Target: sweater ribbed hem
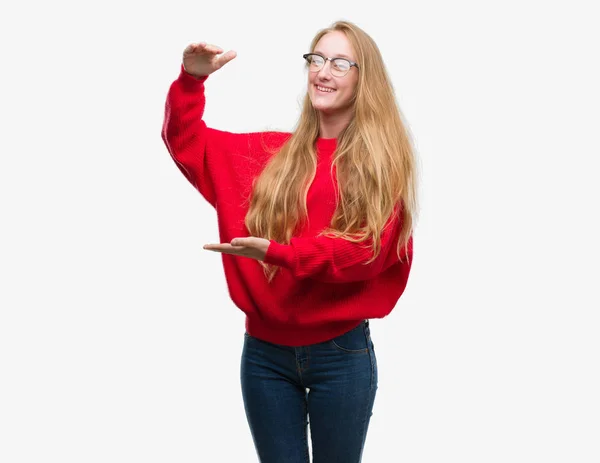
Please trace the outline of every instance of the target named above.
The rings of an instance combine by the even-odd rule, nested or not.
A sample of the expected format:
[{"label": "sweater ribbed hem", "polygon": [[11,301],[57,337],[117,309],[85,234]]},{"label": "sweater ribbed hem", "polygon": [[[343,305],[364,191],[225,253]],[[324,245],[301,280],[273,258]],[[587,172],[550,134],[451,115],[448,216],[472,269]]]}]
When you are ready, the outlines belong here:
[{"label": "sweater ribbed hem", "polygon": [[360,325],[365,320],[348,320],[328,323],[316,326],[302,327],[296,325],[268,324],[259,318],[246,316],[245,328],[247,333],[251,336],[270,343],[294,347],[304,346],[328,341]]},{"label": "sweater ribbed hem", "polygon": [[186,72],[182,63],[180,66],[180,71],[179,80],[183,82],[186,88],[194,89],[199,87],[205,82],[209,75],[197,78]]}]

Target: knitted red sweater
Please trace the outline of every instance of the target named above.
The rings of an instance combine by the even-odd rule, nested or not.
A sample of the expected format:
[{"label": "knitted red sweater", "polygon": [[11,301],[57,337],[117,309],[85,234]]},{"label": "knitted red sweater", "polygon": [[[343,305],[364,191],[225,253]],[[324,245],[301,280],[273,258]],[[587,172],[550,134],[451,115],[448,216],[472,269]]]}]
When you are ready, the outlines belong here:
[{"label": "knitted red sweater", "polygon": [[[268,282],[258,261],[245,257],[221,254],[231,300],[246,314],[246,330],[250,335],[272,343],[297,346],[321,342],[331,339],[355,327],[364,319],[386,317],[395,306],[406,286],[412,262],[412,236],[409,242],[407,259],[401,254],[403,263],[397,258],[396,249],[401,220],[396,219],[383,231],[381,252],[377,259],[368,265],[363,265],[372,255],[367,243],[352,243],[347,240],[316,236],[329,224],[335,209],[335,186],[330,174],[332,155],[336,147],[336,139],[319,138],[316,142],[318,161],[316,176],[308,191],[307,200],[309,223],[302,232],[287,245],[271,242],[264,262],[281,266],[272,282]],[[229,242],[236,237],[250,236],[244,222],[253,180],[260,173],[275,150],[292,135],[280,132],[232,133],[209,128],[202,119],[205,103],[205,77],[197,79],[186,72],[181,64],[179,76],[171,85],[166,99],[162,138],[174,162],[188,180],[216,210],[221,242]]]}]

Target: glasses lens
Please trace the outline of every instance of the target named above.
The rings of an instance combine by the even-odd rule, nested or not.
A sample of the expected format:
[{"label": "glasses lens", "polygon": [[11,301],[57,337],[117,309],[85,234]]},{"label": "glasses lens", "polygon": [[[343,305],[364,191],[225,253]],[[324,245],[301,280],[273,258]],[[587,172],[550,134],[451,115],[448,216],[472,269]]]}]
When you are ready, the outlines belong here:
[{"label": "glasses lens", "polygon": [[350,63],[348,60],[342,59],[334,59],[333,62],[333,67],[334,69],[339,71],[346,72],[350,69]]},{"label": "glasses lens", "polygon": [[310,69],[314,71],[319,70],[323,67],[324,61],[324,60],[321,56],[313,54],[307,55],[307,59],[310,65]]}]

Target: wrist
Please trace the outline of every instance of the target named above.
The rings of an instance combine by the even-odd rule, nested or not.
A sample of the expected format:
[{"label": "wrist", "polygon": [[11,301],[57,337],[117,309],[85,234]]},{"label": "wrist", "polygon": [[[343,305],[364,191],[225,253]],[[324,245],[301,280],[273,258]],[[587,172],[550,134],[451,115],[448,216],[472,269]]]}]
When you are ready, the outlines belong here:
[{"label": "wrist", "polygon": [[190,72],[186,69],[184,64],[182,62],[181,66],[183,71],[190,76],[198,80],[200,80],[205,78],[209,75],[197,75]]}]

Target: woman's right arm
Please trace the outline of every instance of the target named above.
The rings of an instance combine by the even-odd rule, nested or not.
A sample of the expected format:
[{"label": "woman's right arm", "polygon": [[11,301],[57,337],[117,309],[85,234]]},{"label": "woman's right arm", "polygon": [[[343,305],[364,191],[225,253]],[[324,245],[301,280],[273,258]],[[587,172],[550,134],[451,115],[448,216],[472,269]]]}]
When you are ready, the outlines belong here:
[{"label": "woman's right arm", "polygon": [[216,193],[214,181],[208,173],[209,153],[215,154],[221,148],[226,149],[227,139],[222,139],[225,134],[207,127],[202,118],[205,105],[204,83],[207,77],[236,56],[234,51],[219,55],[224,51],[218,47],[201,42],[197,44],[190,44],[184,51],[179,76],[170,86],[166,100],[164,118],[161,135],[170,154],[177,166],[188,180],[214,208],[216,204]]},{"label": "woman's right arm", "polygon": [[182,63],[179,77],[170,86],[165,105],[164,119],[161,136],[175,164],[188,180],[205,198],[214,208],[216,199],[214,187],[206,168],[206,149],[208,128],[202,118],[205,105],[204,82],[208,76],[197,79],[186,72]]}]

